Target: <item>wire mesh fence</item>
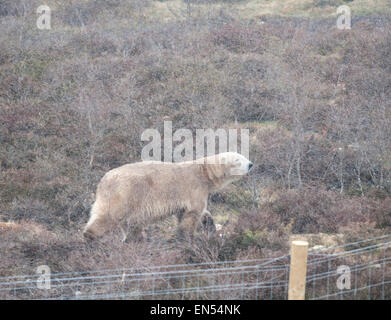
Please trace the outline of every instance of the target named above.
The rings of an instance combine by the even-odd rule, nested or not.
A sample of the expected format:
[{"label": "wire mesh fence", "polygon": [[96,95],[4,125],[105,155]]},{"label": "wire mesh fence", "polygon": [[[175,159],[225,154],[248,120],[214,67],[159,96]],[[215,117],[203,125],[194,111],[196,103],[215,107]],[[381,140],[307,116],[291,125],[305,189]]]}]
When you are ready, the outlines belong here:
[{"label": "wire mesh fence", "polygon": [[[332,248],[310,252],[307,265],[306,294],[306,299],[358,299],[362,300],[383,299],[391,299],[391,235],[387,235],[376,238],[359,241]],[[343,278],[346,283],[340,282]]]},{"label": "wire mesh fence", "polygon": [[248,260],[193,264],[187,265],[175,265],[133,269],[107,270],[102,271],[52,274],[50,278],[50,289],[37,289],[37,283],[42,275],[0,278],[0,297],[22,299],[262,299],[286,296],[288,273],[287,257],[281,257],[272,262],[268,260]]},{"label": "wire mesh fence", "polygon": [[[288,291],[290,255],[285,255],[277,258],[267,259],[216,262],[110,270],[88,271],[67,273],[41,274],[4,277],[0,278],[0,298],[5,299],[263,299],[287,299]],[[376,238],[350,243],[339,247],[310,249],[307,264],[306,299],[391,299],[391,235]],[[47,288],[42,288],[45,279],[49,280]],[[343,288],[337,283],[344,276]]]}]

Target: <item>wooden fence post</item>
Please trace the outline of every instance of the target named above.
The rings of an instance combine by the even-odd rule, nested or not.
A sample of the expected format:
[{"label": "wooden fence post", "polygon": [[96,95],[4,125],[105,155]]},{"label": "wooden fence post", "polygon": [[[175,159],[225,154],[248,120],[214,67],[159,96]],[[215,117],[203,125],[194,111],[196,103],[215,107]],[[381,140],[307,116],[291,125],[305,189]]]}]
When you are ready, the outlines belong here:
[{"label": "wooden fence post", "polygon": [[291,253],[290,272],[289,281],[288,300],[304,300],[305,298],[306,277],[307,265],[307,260],[308,242],[304,241],[293,241],[291,245]]}]

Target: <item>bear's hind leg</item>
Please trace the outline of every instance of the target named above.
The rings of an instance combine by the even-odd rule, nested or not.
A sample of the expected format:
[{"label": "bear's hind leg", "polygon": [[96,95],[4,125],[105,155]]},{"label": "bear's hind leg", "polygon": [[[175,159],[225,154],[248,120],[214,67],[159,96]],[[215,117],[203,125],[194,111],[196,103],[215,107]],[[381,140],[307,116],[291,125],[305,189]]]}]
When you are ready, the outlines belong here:
[{"label": "bear's hind leg", "polygon": [[122,226],[119,226],[122,236],[122,242],[124,243],[128,241],[128,234],[124,229]]},{"label": "bear's hind leg", "polygon": [[216,233],[216,227],[214,221],[214,220],[211,214],[208,210],[204,210],[204,212],[201,219],[200,229],[205,232],[206,232],[207,235],[211,235]]},{"label": "bear's hind leg", "polygon": [[140,226],[129,226],[129,223],[127,223],[124,228],[124,226],[123,225],[119,225],[122,235],[122,242],[127,243],[130,241],[140,242],[144,240],[144,235],[143,228]]}]

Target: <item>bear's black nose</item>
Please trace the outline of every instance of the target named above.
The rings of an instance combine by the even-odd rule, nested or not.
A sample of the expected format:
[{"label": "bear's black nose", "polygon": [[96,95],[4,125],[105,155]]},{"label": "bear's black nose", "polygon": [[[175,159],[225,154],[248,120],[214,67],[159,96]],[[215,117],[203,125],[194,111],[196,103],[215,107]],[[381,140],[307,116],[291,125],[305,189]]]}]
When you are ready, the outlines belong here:
[{"label": "bear's black nose", "polygon": [[252,166],[253,168],[253,163],[251,161],[248,166],[249,166],[249,169],[247,170],[251,170]]}]

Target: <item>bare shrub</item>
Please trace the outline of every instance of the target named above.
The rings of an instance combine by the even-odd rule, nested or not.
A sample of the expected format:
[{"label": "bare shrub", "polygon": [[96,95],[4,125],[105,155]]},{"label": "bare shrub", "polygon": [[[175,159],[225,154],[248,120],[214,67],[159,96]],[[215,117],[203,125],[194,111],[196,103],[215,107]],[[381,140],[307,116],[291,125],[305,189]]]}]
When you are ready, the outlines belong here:
[{"label": "bare shrub", "polygon": [[242,214],[238,222],[242,230],[249,230],[253,232],[257,230],[280,230],[282,227],[287,228],[285,232],[300,233],[335,233],[339,232],[341,228],[345,227],[352,223],[368,223],[370,220],[370,208],[363,207],[359,198],[355,199],[351,199],[341,196],[337,193],[320,189],[319,187],[313,187],[307,186],[300,190],[288,190],[280,194],[276,200],[266,202],[260,205],[258,210],[250,211],[251,218],[246,217],[246,214]]},{"label": "bare shrub", "polygon": [[37,1],[15,0],[1,0],[0,3],[0,16],[12,16],[23,17],[29,14],[30,14],[34,13],[34,9],[38,7],[37,3],[39,3]]}]

